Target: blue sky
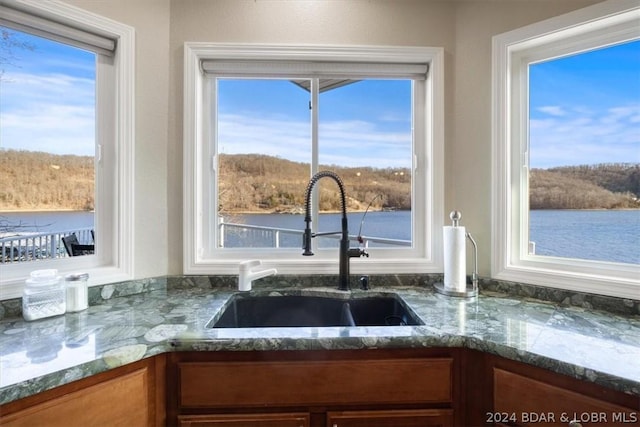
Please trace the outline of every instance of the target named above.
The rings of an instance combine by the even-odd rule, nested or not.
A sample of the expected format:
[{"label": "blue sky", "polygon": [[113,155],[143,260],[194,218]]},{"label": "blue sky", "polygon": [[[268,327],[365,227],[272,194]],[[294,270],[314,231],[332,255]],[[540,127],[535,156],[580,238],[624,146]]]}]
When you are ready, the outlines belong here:
[{"label": "blue sky", "polygon": [[[345,166],[409,167],[411,163],[411,85],[410,81],[385,80],[359,81],[321,93],[319,101],[319,156],[321,164],[334,164]],[[220,121],[219,140],[219,151],[230,154],[260,152],[299,162],[310,162],[311,142],[310,93],[286,80],[225,80],[218,82],[219,116]]]},{"label": "blue sky", "polygon": [[12,52],[13,58],[9,64],[0,64],[4,72],[0,80],[0,147],[33,151],[43,151],[58,154],[94,155],[95,127],[95,54],[37,37],[33,37],[19,33],[17,40],[29,42],[34,50],[14,48]]},{"label": "blue sky", "polygon": [[546,62],[530,66],[530,167],[549,167],[566,165],[627,162],[640,163],[640,40]]},{"label": "blue sky", "polygon": [[[640,40],[619,46],[538,64],[530,68],[531,99],[530,108],[531,167],[538,167],[609,162],[640,162]],[[0,147],[66,154],[94,155],[95,54],[24,34],[20,39],[33,43],[35,50],[15,49],[12,64],[1,64],[5,72],[0,80]],[[368,81],[360,82],[322,93],[320,97],[320,163],[354,166],[408,167],[411,162],[410,84],[405,81]],[[236,81],[222,81],[220,89],[220,151],[227,153],[260,152],[296,161],[309,161],[310,134],[309,93],[287,81]]]}]

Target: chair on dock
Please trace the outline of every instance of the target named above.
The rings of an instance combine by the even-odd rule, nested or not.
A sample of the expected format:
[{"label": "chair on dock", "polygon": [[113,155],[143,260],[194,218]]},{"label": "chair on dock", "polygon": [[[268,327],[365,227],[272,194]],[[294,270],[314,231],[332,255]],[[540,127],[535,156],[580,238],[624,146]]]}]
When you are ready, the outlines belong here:
[{"label": "chair on dock", "polygon": [[95,252],[95,245],[88,245],[80,244],[74,232],[73,234],[61,238],[65,247],[66,251],[69,256],[78,256],[94,254]]}]

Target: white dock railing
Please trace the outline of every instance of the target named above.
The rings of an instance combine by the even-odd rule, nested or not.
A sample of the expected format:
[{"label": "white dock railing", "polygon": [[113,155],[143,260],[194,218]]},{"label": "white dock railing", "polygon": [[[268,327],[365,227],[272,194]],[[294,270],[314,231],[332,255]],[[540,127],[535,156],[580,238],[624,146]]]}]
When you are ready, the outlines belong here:
[{"label": "white dock railing", "polygon": [[[80,244],[93,244],[91,229],[76,229],[63,231],[49,232],[17,233],[0,237],[0,264],[24,262],[46,259],[51,259],[68,257],[62,238],[75,233]],[[270,247],[274,248],[287,247],[302,247],[303,230],[220,222],[219,227],[219,247]],[[379,246],[396,246],[411,247],[411,241],[370,236],[361,236],[366,249],[372,244]],[[340,234],[322,236],[323,239],[340,239]],[[350,240],[357,242],[358,236],[350,235]]]},{"label": "white dock railing", "polygon": [[51,232],[29,232],[6,234],[0,238],[0,264],[23,262],[45,259],[68,257],[62,238],[74,233],[81,244],[92,244],[93,241],[90,228],[86,229],[80,229]]},{"label": "white dock railing", "polygon": [[[262,247],[271,247],[275,248],[286,247],[302,247],[302,238],[304,234],[304,230],[282,228],[225,222],[221,221],[218,225],[219,229],[219,247],[226,247],[230,236],[227,234],[234,232],[237,240],[244,242],[262,242]],[[411,247],[411,240],[394,239],[369,236],[361,236],[365,248],[369,247],[371,243],[382,245]],[[325,235],[321,237],[336,240],[340,239],[340,233],[333,235]],[[287,237],[298,236],[298,239],[290,238],[288,244],[283,245],[283,240]],[[350,241],[358,242],[358,236],[350,235]],[[258,247],[256,244],[252,247]]]}]

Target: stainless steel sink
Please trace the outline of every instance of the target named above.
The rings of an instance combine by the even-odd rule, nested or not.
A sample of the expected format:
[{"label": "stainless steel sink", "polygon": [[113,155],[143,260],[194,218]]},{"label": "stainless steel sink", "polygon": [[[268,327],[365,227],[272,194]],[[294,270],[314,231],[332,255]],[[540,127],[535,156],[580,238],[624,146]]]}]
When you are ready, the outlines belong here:
[{"label": "stainless steel sink", "polygon": [[213,328],[248,328],[281,327],[319,327],[342,326],[381,326],[422,325],[423,323],[398,296],[377,296],[347,299],[335,297],[311,296],[281,296],[256,296],[234,295],[230,300],[220,315],[213,319],[207,326]]}]

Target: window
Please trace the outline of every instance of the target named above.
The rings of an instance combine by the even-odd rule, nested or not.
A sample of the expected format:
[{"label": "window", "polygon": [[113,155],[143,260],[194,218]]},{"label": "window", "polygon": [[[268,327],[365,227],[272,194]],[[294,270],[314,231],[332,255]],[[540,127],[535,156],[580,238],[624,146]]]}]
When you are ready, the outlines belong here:
[{"label": "window", "polygon": [[640,231],[637,179],[640,169],[639,122],[640,102],[640,6],[613,0],[494,37],[494,118],[494,177],[492,275],[497,278],[614,296],[637,298],[640,269],[638,250]]},{"label": "window", "polygon": [[68,256],[62,238],[69,242],[74,235],[77,242],[95,246],[91,233],[94,229],[95,193],[95,102],[96,56],[94,52],[24,32],[0,26],[0,31],[5,42],[2,48],[3,68],[0,78],[0,90],[3,95],[0,99],[0,163],[0,179],[2,189],[0,193],[0,237],[0,264],[30,263],[34,269],[40,261]]},{"label": "window", "polygon": [[[328,79],[301,80],[210,77],[212,100],[216,114],[212,146],[217,147],[217,175],[210,178],[217,184],[218,198],[211,230],[214,248],[254,247],[269,248],[300,248],[301,235],[292,231],[304,224],[302,213],[306,186],[312,171],[331,169],[342,177],[348,197],[348,215],[353,228],[362,222],[362,233],[368,247],[393,246],[401,251],[412,243],[412,115],[413,84],[411,80],[341,80],[339,86],[320,88]],[[322,229],[333,226],[338,231],[340,202],[337,186],[330,181],[320,181],[320,199],[314,199],[314,213],[320,208],[319,222]],[[321,246],[338,246],[334,235],[313,240]],[[366,226],[361,220],[367,207],[371,209],[366,218]],[[318,128],[316,144],[312,138],[314,126]],[[311,99],[317,99],[314,115]],[[420,72],[424,81],[425,69]]]},{"label": "window", "polygon": [[[186,49],[185,164],[185,273],[236,273],[238,261],[256,257],[277,266],[282,273],[308,272],[309,262],[317,266],[317,273],[331,272],[337,262],[337,240],[330,236],[314,239],[316,257],[301,257],[305,189],[311,175],[320,170],[333,170],[345,181],[350,234],[356,247],[356,236],[362,236],[372,258],[351,263],[357,273],[357,264],[366,265],[366,271],[393,272],[437,271],[440,251],[435,251],[439,233],[432,232],[442,211],[442,121],[442,53],[440,49],[401,48],[387,49],[282,47],[187,43]],[[314,226],[318,232],[340,230],[338,188],[332,180],[319,180],[313,202]]]},{"label": "window", "polygon": [[[20,296],[23,283],[30,271],[55,267],[61,274],[78,270],[89,271],[94,285],[131,278],[133,259],[131,234],[133,205],[130,184],[133,171],[133,87],[133,32],[131,28],[60,3],[13,2],[0,5],[3,42],[3,73],[1,79],[3,96],[0,110],[2,139],[0,158],[19,168],[19,162],[31,161],[42,176],[23,175],[23,179],[30,179],[33,184],[10,193],[3,183],[1,214],[5,233],[20,234],[20,240],[6,243],[13,236],[3,235],[1,299]],[[61,238],[73,232],[79,242],[84,244],[73,259],[68,256]],[[56,218],[27,217],[15,209],[44,209]],[[60,209],[77,209],[79,214],[61,214]],[[49,226],[53,228],[45,230],[26,229],[31,226]],[[54,187],[45,188],[49,178],[55,178]],[[3,180],[10,181],[11,177],[3,175]]]}]

